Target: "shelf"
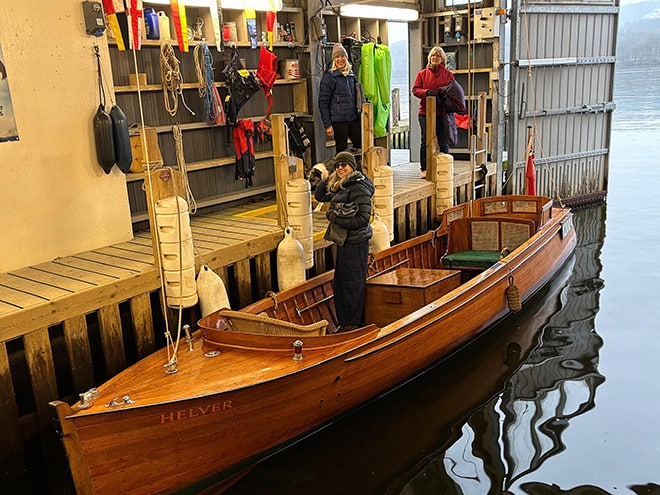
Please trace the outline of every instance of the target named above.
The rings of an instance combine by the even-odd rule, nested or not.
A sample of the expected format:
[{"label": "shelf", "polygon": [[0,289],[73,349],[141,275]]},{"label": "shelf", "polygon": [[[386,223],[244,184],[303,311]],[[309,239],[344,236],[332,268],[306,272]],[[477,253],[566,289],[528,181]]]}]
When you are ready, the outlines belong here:
[{"label": "shelf", "polygon": [[[186,163],[186,171],[191,172],[226,166],[235,164],[236,160],[235,156],[229,156],[220,158],[195,162]],[[145,178],[143,172],[136,173],[132,173],[126,174],[126,182],[132,182],[143,180]],[[268,151],[264,152],[255,153],[255,160],[260,160],[270,158],[274,156],[272,151]]]},{"label": "shelf", "polygon": [[[298,79],[282,79],[284,78],[275,80],[275,85],[293,85],[306,83],[308,81],[304,78]],[[134,85],[129,85],[125,86],[114,86],[114,93],[132,93],[138,91],[138,87]],[[140,87],[140,91],[162,91],[163,89],[161,84],[148,84],[148,85]],[[182,83],[182,89],[199,89],[199,85],[196,83]],[[216,82],[213,84],[217,87],[226,87],[226,82]]]},{"label": "shelf", "polygon": [[[224,204],[239,200],[273,192],[275,191],[275,185],[267,185],[269,186],[254,187],[246,188],[239,192],[229,193],[218,196],[213,196],[200,200],[196,200],[196,205],[198,209],[210,206],[215,206],[220,204]],[[148,220],[148,213],[139,213],[131,215],[131,221],[134,223],[146,221]]]},{"label": "shelf", "polygon": [[[217,128],[226,126],[226,124],[211,125],[206,122],[194,122],[190,123],[177,124],[182,131]],[[153,126],[159,134],[172,132],[172,127],[176,124],[167,124],[169,125]],[[260,116],[251,116],[241,117],[241,119],[249,119],[256,123],[262,120],[266,115],[262,115]],[[286,115],[294,114],[296,117],[305,118],[310,116],[308,114],[293,112],[285,112]]]}]

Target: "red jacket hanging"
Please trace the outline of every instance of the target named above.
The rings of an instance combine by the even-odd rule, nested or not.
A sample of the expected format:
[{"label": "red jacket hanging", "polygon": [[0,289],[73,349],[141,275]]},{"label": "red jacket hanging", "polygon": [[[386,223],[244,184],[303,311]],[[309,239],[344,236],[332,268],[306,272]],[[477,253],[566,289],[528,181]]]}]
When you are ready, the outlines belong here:
[{"label": "red jacket hanging", "polygon": [[236,125],[233,129],[233,138],[236,155],[235,180],[245,180],[245,188],[249,187],[253,185],[253,178],[255,171],[255,158],[253,137],[254,135],[254,124],[252,120],[247,119],[243,119],[238,121]]}]

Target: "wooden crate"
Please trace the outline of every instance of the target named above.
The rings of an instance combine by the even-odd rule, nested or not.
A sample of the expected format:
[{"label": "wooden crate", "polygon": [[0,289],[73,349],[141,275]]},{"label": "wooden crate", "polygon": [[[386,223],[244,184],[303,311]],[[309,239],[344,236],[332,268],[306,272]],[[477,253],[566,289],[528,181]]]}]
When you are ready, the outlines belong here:
[{"label": "wooden crate", "polygon": [[388,324],[420,308],[459,286],[461,282],[459,270],[429,269],[417,269],[402,267],[390,272],[385,273],[368,280],[365,305],[366,309],[366,321],[380,326]]}]

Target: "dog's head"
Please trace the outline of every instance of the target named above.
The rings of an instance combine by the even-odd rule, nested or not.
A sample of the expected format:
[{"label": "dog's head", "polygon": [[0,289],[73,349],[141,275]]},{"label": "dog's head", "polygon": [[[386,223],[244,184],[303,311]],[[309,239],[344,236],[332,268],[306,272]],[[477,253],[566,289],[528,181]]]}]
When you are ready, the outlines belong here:
[{"label": "dog's head", "polygon": [[316,163],[312,168],[307,171],[307,179],[310,183],[311,190],[313,191],[320,182],[325,179],[329,176],[331,172],[325,162]]}]

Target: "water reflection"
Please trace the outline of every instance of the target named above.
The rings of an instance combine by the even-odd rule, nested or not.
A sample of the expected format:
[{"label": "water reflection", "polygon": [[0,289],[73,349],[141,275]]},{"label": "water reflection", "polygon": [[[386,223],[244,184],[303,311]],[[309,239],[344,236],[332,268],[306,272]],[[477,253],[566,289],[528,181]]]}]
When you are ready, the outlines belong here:
[{"label": "water reflection", "polygon": [[[539,346],[534,348],[519,368],[508,379],[504,390],[472,413],[460,427],[459,435],[420,463],[404,482],[395,483],[388,493],[415,494],[441,493],[446,494],[497,494],[510,490],[516,481],[535,471],[549,458],[566,450],[561,435],[570,425],[571,420],[595,407],[596,390],[606,379],[598,370],[598,357],[603,341],[594,330],[594,320],[599,308],[599,293],[605,284],[599,277],[601,269],[599,255],[603,240],[604,208],[576,212],[577,229],[580,236],[576,252],[577,262],[569,283],[561,295],[562,307],[550,317],[541,335]],[[527,483],[520,487],[527,493],[545,493]]]},{"label": "water reflection", "polygon": [[562,434],[574,417],[585,413],[594,407],[596,391],[605,378],[598,372],[598,353],[603,341],[594,331],[594,319],[598,310],[599,292],[603,286],[599,256],[604,234],[604,207],[576,212],[575,220],[579,238],[575,257],[555,280],[515,315],[478,341],[407,385],[262,464],[229,491],[233,495],[259,493],[267,486],[269,494],[327,493],[332,494],[473,494],[501,493],[563,449]]}]

